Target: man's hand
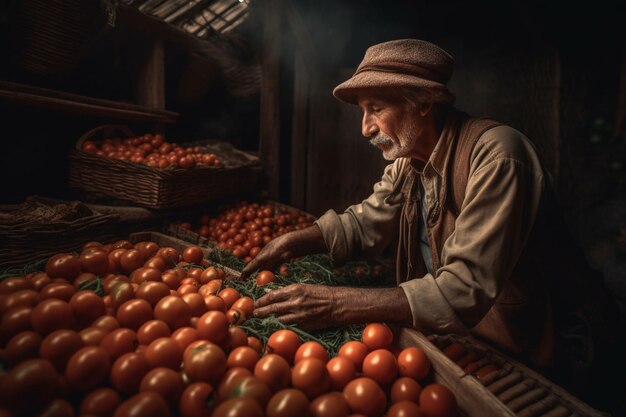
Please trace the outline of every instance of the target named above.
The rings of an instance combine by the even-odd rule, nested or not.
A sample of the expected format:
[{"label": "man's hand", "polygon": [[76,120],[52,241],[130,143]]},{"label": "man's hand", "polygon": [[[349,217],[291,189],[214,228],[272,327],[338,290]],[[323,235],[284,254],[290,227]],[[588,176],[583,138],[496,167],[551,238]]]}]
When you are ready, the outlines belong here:
[{"label": "man's hand", "polygon": [[408,301],[402,288],[368,288],[334,287],[318,285],[295,284],[272,291],[255,302],[255,317],[274,315],[284,324],[295,324],[304,329],[316,329],[354,323],[362,323],[378,321],[392,322],[404,324],[412,324],[413,318]]}]

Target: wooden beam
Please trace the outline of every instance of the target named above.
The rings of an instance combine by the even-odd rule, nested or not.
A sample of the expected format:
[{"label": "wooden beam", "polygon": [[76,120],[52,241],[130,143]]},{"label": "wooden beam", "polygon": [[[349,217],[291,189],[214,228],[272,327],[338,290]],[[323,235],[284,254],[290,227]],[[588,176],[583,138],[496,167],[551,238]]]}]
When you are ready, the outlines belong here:
[{"label": "wooden beam", "polygon": [[165,109],[165,90],[164,67],[164,48],[163,41],[157,38],[153,40],[142,65],[139,69],[137,84],[136,98],[139,104],[150,108],[161,109]]},{"label": "wooden beam", "polygon": [[261,12],[263,17],[264,26],[262,35],[263,41],[261,60],[262,78],[261,82],[260,125],[260,131],[259,150],[266,175],[267,183],[268,198],[279,201],[280,150],[280,117],[279,106],[280,66],[281,26],[282,15],[281,10],[281,0],[268,0],[262,3],[263,8]]},{"label": "wooden beam", "polygon": [[291,171],[290,194],[290,205],[304,210],[306,206],[306,184],[307,162],[308,125],[309,115],[309,75],[308,68],[300,51],[296,49],[294,60],[294,93],[292,126]]}]

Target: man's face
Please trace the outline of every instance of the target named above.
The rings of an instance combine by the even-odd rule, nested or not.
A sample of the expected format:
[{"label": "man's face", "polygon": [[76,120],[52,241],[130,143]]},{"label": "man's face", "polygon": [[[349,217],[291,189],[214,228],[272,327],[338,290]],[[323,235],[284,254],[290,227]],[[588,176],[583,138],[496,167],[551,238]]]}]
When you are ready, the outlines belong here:
[{"label": "man's face", "polygon": [[410,157],[415,158],[419,156],[419,139],[424,129],[419,124],[420,116],[417,108],[409,103],[400,96],[370,93],[359,96],[358,105],[363,110],[362,127],[362,134],[370,139],[370,143],[382,150],[384,159],[393,160],[402,157]]}]

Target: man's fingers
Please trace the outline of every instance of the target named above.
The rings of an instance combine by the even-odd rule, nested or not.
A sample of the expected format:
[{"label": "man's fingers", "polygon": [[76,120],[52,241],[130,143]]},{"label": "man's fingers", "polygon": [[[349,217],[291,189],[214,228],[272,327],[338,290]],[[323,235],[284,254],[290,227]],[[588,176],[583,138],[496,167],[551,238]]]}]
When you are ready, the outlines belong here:
[{"label": "man's fingers", "polygon": [[255,305],[255,309],[273,304],[282,301],[289,299],[291,293],[291,289],[289,287],[285,287],[280,289],[274,290],[265,295],[257,300],[256,299]]},{"label": "man's fingers", "polygon": [[261,307],[256,307],[254,311],[254,317],[263,317],[271,315],[275,315],[276,317],[280,317],[289,314],[293,311],[294,307],[293,303],[289,302],[277,302]]}]

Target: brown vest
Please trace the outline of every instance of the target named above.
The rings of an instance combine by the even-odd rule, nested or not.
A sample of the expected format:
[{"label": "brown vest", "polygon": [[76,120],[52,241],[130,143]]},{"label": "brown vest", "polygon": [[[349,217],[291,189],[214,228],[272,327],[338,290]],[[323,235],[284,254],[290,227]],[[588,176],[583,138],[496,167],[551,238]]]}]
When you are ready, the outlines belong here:
[{"label": "brown vest", "polygon": [[[477,325],[471,329],[472,333],[525,360],[539,366],[545,366],[551,363],[554,347],[553,329],[549,293],[550,286],[541,275],[536,267],[539,259],[534,256],[533,243],[541,240],[533,230],[527,245],[512,274],[505,283],[493,306]],[[469,173],[471,153],[477,141],[484,132],[501,124],[487,118],[471,118],[461,112],[457,118],[456,137],[452,145],[450,157],[450,168],[447,173],[447,189],[441,189],[440,206],[434,208],[433,213],[426,222],[428,229],[428,237],[434,272],[441,267],[441,254],[444,243],[452,233],[464,199]],[[414,174],[408,174],[406,183],[403,187],[405,202],[403,207],[397,264],[399,280],[424,276],[426,269],[418,245],[416,212],[416,199],[406,191],[411,189],[416,178]]]}]

